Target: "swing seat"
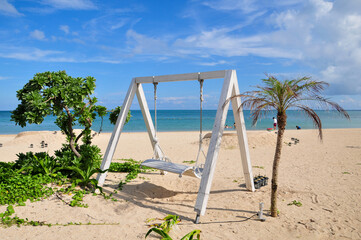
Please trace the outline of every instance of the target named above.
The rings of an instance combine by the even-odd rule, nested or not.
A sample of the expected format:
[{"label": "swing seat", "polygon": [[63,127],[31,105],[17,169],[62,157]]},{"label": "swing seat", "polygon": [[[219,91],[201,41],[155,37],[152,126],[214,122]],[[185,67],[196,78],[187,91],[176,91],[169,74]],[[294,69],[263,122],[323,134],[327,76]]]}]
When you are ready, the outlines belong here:
[{"label": "swing seat", "polygon": [[142,162],[140,166],[143,166],[152,168],[160,170],[177,174],[179,174],[179,178],[185,175],[193,177],[201,178],[201,174],[203,170],[203,168],[199,168],[197,169],[197,173],[195,172],[193,167],[185,165],[179,164],[174,163],[161,160],[153,159],[148,159]]}]

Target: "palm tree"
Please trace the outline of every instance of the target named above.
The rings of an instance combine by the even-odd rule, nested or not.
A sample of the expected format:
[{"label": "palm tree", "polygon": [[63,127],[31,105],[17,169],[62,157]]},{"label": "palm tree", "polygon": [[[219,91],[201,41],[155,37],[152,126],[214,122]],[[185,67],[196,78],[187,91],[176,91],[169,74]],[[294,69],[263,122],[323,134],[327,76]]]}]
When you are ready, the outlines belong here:
[{"label": "palm tree", "polygon": [[227,102],[236,97],[242,97],[243,102],[241,107],[249,108],[251,110],[252,124],[255,125],[260,118],[271,110],[276,110],[278,126],[277,141],[273,164],[272,179],[271,204],[271,217],[277,217],[277,201],[278,179],[278,173],[282,147],[283,137],[287,121],[287,115],[286,110],[291,109],[296,109],[300,110],[308,117],[312,120],[319,133],[319,137],[322,142],[322,125],[321,120],[315,111],[310,107],[309,103],[312,102],[316,103],[321,109],[335,109],[342,115],[349,119],[348,113],[339,105],[320,95],[328,83],[321,81],[314,81],[309,77],[305,77],[297,79],[281,81],[272,76],[267,76],[267,79],[262,79],[265,86],[256,86],[257,90],[234,96],[230,98]]}]

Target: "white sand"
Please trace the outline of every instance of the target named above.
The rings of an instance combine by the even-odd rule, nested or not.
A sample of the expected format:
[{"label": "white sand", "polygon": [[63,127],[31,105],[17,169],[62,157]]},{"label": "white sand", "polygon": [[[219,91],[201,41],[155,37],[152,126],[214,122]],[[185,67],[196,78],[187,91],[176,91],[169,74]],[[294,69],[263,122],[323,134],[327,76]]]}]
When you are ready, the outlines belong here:
[{"label": "white sand", "polygon": [[[270,185],[264,187],[254,193],[246,191],[236,136],[229,134],[224,136],[206,214],[201,217],[201,224],[193,224],[195,214],[193,210],[199,185],[199,180],[185,176],[181,178],[174,174],[160,175],[156,172],[141,174],[139,178],[124,186],[123,190],[112,196],[120,200],[115,202],[98,197],[86,196],[85,201],[90,208],[73,208],[63,203],[54,196],[39,202],[27,203],[25,207],[15,207],[16,214],[20,217],[51,223],[89,222],[102,225],[86,225],[42,227],[23,226],[19,228],[15,226],[0,230],[0,239],[143,239],[148,230],[146,219],[156,217],[161,218],[169,214],[178,214],[183,221],[171,232],[174,239],[180,239],[181,236],[194,229],[202,229],[202,239],[361,239],[361,129],[324,130],[324,143],[319,142],[316,130],[286,131],[285,142],[289,142],[292,137],[300,139],[300,144],[290,146],[284,145],[281,160],[279,179],[279,205],[280,215],[277,219],[266,215],[266,223],[252,219],[246,220],[258,211],[259,202],[265,202],[265,209],[270,209]],[[28,132],[17,135],[0,135],[0,143],[4,144],[0,149],[0,161],[14,161],[18,152],[41,151],[40,142],[44,140],[50,145],[45,150],[52,154],[55,149],[59,149],[65,138],[60,133],[46,132]],[[175,162],[181,163],[185,160],[195,160],[198,147],[198,132],[168,132],[157,135],[166,154]],[[276,136],[273,132],[251,131],[248,134],[252,164],[263,168],[253,167],[253,174],[271,175]],[[147,133],[122,133],[114,159],[129,158],[141,160],[151,157],[152,152]],[[105,192],[111,193],[125,175],[121,173],[109,173],[104,188]],[[110,137],[108,133],[94,137],[94,141],[104,152]],[[302,207],[287,205],[294,200],[302,202]],[[7,206],[0,206],[0,212],[4,211]],[[32,142],[35,148],[28,148]],[[148,239],[160,239],[152,236]]]}]

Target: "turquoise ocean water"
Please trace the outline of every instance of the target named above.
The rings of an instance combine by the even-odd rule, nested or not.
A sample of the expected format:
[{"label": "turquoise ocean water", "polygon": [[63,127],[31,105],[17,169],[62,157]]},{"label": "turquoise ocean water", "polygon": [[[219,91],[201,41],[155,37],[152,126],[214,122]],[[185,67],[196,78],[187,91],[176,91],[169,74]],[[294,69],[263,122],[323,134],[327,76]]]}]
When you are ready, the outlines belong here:
[{"label": "turquoise ocean water", "polygon": [[[199,110],[157,110],[158,127],[158,131],[198,131],[200,122]],[[39,131],[48,130],[52,131],[59,130],[57,126],[54,123],[56,117],[50,116],[47,117],[42,124],[38,125],[34,124],[28,125],[24,128],[16,126],[14,122],[10,121],[11,111],[0,111],[0,134],[16,134],[23,131]],[[348,112],[352,120],[347,120],[334,111],[317,111],[322,121],[323,127],[324,129],[333,128],[361,128],[361,111],[359,110],[348,111]],[[287,129],[295,129],[296,124],[300,126],[304,129],[309,129],[313,128],[312,122],[305,117],[300,111],[287,111],[288,117]],[[142,115],[140,110],[133,110],[131,113],[132,117],[129,123],[125,126],[123,131],[128,132],[139,132],[146,131],[146,129]],[[276,116],[275,112],[270,114],[258,122],[256,126],[251,126],[250,111],[244,111],[244,115],[246,123],[247,130],[263,130],[273,126],[272,116]],[[212,130],[216,113],[216,110],[203,110],[203,128],[206,132]],[[114,126],[110,124],[108,117],[105,117],[103,123],[103,132],[112,132]],[[229,111],[226,123],[228,125],[233,125],[234,120],[232,111]],[[99,131],[101,123],[101,119],[98,119],[94,122],[92,130]],[[151,110],[151,114],[154,120],[154,112]]]}]

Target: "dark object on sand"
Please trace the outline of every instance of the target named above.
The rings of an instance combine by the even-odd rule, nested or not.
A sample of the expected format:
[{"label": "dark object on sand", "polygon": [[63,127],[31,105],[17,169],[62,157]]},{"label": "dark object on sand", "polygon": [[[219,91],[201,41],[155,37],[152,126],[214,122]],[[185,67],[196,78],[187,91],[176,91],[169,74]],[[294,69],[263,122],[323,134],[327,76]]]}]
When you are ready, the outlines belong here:
[{"label": "dark object on sand", "polygon": [[301,127],[297,125],[296,128],[297,130],[301,130]]},{"label": "dark object on sand", "polygon": [[269,178],[265,176],[256,176],[258,177],[254,177],[254,185],[255,189],[258,189],[264,186],[268,185],[268,180]]},{"label": "dark object on sand", "polygon": [[30,144],[30,148],[33,148],[33,144]]}]

